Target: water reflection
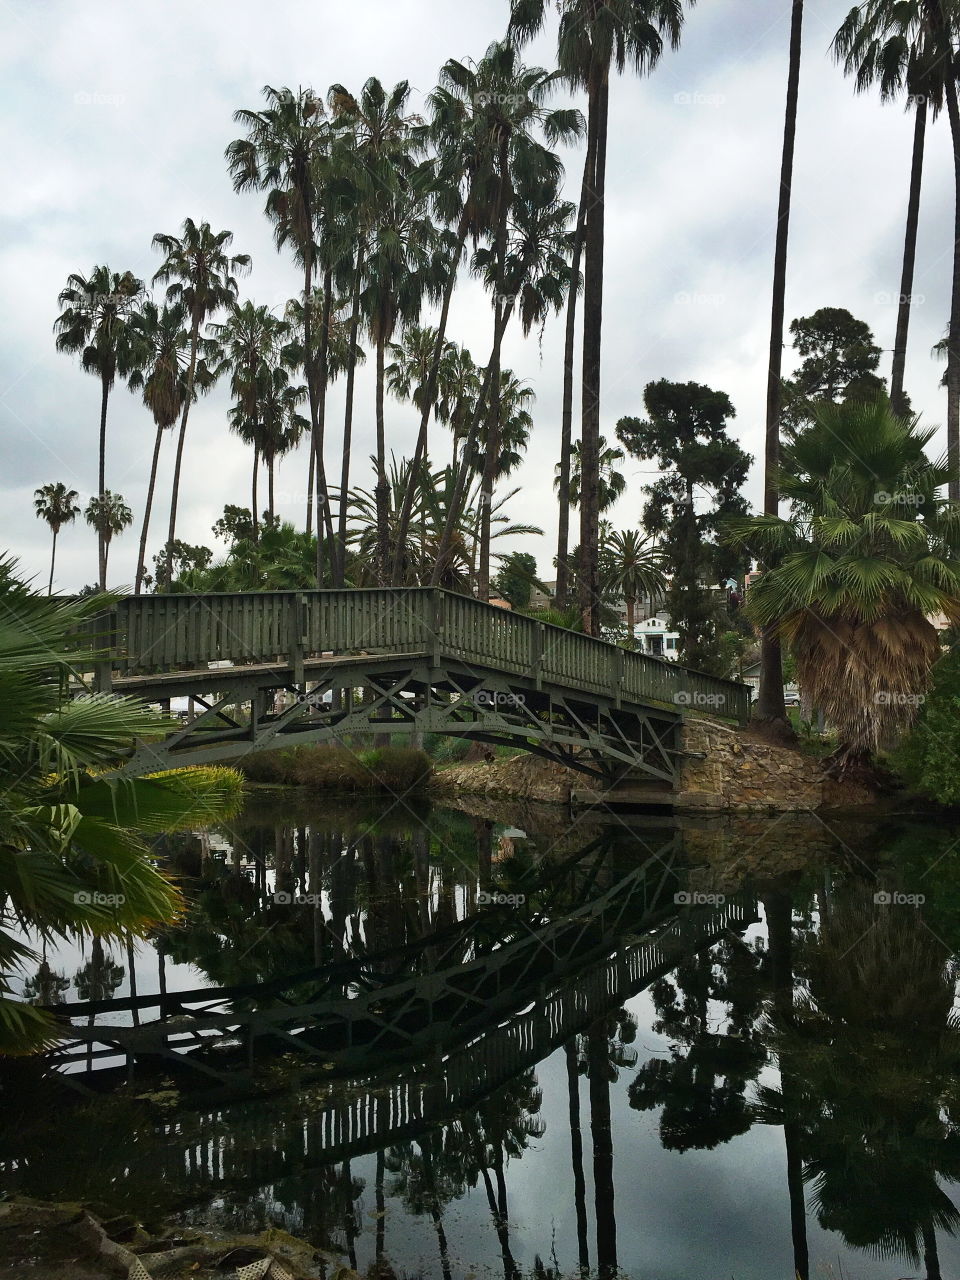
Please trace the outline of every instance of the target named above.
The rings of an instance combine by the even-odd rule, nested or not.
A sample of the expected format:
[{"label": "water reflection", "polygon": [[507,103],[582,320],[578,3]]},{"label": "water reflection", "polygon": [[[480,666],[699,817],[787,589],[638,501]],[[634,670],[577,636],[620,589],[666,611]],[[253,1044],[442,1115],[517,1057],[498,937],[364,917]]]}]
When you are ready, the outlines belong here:
[{"label": "water reflection", "polygon": [[157,937],[150,951],[46,957],[22,994],[37,1003],[85,1002],[70,1082],[93,1092],[68,1105],[61,1084],[8,1073],[0,1122],[0,1186],[46,1197],[98,1199],[147,1218],[177,1210],[186,1222],[250,1230],[276,1223],[333,1251],[371,1277],[560,1274],[760,1277],[821,1274],[838,1259],[844,1273],[891,1278],[905,1262],[932,1278],[959,1269],[955,1180],[960,1179],[960,1030],[954,1012],[954,938],[960,938],[960,879],[948,832],[824,828],[818,820],[566,823],[530,816],[301,807],[293,811],[252,810],[221,833],[167,839],[158,851],[180,875],[190,906],[184,924]]}]

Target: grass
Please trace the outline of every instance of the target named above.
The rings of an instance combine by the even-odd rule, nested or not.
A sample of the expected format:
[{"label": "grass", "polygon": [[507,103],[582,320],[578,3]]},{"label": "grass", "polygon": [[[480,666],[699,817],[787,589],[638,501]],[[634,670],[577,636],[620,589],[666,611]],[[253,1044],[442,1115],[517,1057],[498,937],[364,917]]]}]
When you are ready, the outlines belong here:
[{"label": "grass", "polygon": [[349,792],[406,792],[421,787],[432,774],[432,763],[424,751],[408,747],[384,747],[354,752],[341,746],[304,746],[250,754],[237,765],[249,781],[262,784],[302,786],[310,789]]}]

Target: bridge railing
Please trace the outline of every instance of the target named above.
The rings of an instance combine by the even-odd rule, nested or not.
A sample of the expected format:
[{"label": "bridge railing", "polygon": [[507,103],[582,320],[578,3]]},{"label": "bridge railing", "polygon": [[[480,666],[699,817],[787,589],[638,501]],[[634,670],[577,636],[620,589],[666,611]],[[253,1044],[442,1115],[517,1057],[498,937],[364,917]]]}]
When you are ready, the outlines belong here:
[{"label": "bridge railing", "polygon": [[742,720],[749,718],[751,692],[747,686],[694,671],[457,594],[430,588],[305,591],[144,596],[123,598],[107,613],[85,625],[90,638],[113,649],[113,668],[123,675],[141,675],[198,668],[220,661],[238,664],[293,662],[321,654],[405,653],[455,657],[467,663],[607,697],[656,702],[682,710],[702,710]]}]

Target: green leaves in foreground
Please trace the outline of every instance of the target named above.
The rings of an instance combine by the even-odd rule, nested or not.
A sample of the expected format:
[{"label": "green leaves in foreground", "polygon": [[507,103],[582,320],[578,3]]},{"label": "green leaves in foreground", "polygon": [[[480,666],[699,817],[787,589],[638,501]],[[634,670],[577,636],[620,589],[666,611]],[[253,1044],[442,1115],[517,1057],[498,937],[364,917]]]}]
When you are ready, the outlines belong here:
[{"label": "green leaves in foreground", "polygon": [[119,763],[136,738],[164,731],[166,726],[147,708],[133,700],[97,694],[70,695],[97,656],[77,638],[96,629],[93,620],[104,598],[68,603],[37,595],[17,577],[13,561],[0,559],[0,903],[0,1053],[27,1053],[44,1047],[56,1039],[57,1029],[49,1013],[11,999],[13,973],[38,959],[31,940],[51,941],[68,936],[143,936],[152,928],[176,918],[182,904],[176,887],[153,863],[144,836],[210,824],[237,809],[242,784],[238,776],[228,769],[190,769],[126,781],[99,776]]}]

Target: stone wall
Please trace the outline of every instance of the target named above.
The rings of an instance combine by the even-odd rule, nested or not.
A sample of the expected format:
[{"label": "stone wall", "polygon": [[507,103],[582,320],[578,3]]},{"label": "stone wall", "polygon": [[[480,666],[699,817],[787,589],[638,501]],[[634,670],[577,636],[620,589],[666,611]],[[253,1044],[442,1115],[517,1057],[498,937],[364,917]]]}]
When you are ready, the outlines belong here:
[{"label": "stone wall", "polygon": [[[678,811],[735,812],[785,812],[854,808],[875,803],[876,796],[864,788],[825,779],[818,761],[798,750],[772,745],[748,732],[714,719],[690,716],[682,727],[682,748],[686,756],[673,800]],[[430,789],[438,796],[477,795],[493,799],[513,799],[568,804],[571,790],[581,793],[595,785],[578,772],[531,755],[519,755],[508,759],[454,766],[436,773]]]},{"label": "stone wall", "polygon": [[700,717],[687,717],[682,730],[682,744],[685,755],[675,803],[679,809],[702,809],[714,811],[795,811],[855,807],[872,803],[877,798],[865,788],[825,778],[818,760],[795,749],[772,745],[750,733],[718,721]]}]

